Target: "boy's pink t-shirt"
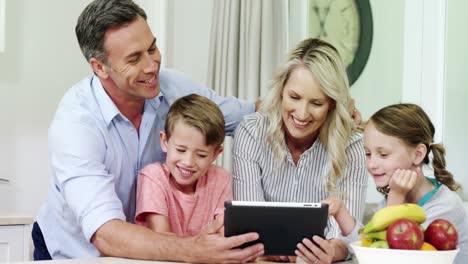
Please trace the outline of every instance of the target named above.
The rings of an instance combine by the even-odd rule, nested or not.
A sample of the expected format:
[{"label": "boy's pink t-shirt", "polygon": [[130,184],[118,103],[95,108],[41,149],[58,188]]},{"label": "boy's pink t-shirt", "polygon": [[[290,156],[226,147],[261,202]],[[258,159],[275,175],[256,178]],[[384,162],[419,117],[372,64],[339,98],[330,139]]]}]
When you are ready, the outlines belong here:
[{"label": "boy's pink t-shirt", "polygon": [[213,165],[208,169],[207,173],[198,179],[195,193],[191,195],[184,194],[175,187],[165,164],[157,163],[153,163],[143,168],[139,173],[137,187],[136,212],[135,222],[141,225],[148,226],[145,220],[147,213],[154,213],[167,216],[169,220],[169,224],[172,232],[180,236],[192,236],[200,233],[200,231],[218,215],[224,213],[224,201],[232,199],[231,175],[227,171],[220,167]]}]

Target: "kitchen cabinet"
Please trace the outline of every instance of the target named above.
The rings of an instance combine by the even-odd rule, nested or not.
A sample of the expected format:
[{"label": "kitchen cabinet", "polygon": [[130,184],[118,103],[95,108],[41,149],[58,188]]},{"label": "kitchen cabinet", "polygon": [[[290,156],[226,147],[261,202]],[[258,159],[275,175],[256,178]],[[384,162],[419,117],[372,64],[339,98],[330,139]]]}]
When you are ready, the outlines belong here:
[{"label": "kitchen cabinet", "polygon": [[34,219],[31,217],[0,216],[0,263],[9,262],[23,261],[27,261],[31,259],[31,229]]}]

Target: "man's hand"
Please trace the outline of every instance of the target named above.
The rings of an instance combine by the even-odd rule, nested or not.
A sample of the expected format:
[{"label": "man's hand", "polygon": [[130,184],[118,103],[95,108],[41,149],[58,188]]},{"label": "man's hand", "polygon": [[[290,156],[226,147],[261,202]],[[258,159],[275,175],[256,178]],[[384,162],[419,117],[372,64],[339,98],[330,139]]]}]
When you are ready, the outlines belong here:
[{"label": "man's hand", "polygon": [[355,105],[355,100],[353,99],[351,99],[348,105],[348,111],[350,115],[353,119],[353,130],[355,130],[358,128],[362,121],[362,118],[361,114],[358,110]]},{"label": "man's hand", "polygon": [[257,240],[260,236],[256,233],[250,233],[229,237],[225,237],[219,232],[223,227],[222,217],[211,222],[200,234],[190,239],[192,246],[190,254],[192,258],[189,262],[218,263],[243,263],[251,261],[264,254],[264,248],[263,244],[257,244],[241,249],[238,247],[245,243]]}]

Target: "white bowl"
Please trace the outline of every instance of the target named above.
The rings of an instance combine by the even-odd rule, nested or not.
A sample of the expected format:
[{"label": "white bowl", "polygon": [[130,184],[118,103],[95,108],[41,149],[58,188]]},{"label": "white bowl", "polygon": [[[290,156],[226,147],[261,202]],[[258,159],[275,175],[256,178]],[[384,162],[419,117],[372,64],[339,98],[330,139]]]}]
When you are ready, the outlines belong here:
[{"label": "white bowl", "polygon": [[386,249],[365,247],[361,246],[361,241],[351,242],[351,245],[357,258],[359,264],[416,264],[420,263],[427,264],[452,264],[459,250],[458,248],[454,250],[440,251],[411,250]]}]

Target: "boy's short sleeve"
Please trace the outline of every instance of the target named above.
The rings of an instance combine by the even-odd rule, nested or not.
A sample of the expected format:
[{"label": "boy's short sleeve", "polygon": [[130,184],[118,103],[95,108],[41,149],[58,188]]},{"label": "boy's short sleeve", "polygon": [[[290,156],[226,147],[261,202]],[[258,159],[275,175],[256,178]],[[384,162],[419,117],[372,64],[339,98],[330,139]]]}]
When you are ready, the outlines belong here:
[{"label": "boy's short sleeve", "polygon": [[166,173],[161,164],[155,163],[147,166],[141,170],[138,176],[136,199],[136,206],[135,223],[142,225],[147,226],[145,219],[147,213],[154,213],[166,216],[168,216],[168,211],[167,196],[170,189],[168,182]]}]

